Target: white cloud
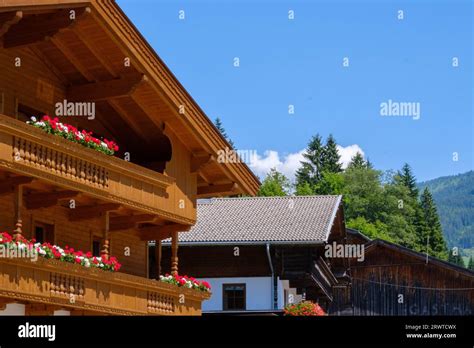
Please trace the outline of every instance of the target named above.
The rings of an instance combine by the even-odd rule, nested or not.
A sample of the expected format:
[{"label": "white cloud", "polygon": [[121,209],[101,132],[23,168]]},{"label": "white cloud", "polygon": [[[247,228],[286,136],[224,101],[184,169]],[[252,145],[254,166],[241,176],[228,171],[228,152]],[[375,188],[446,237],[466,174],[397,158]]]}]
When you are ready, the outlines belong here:
[{"label": "white cloud", "polygon": [[365,159],[365,154],[361,148],[356,144],[352,145],[350,145],[346,147],[343,147],[339,145],[337,145],[337,149],[339,154],[341,158],[339,163],[342,163],[342,167],[345,169],[351,161],[352,157],[356,155],[358,151]]},{"label": "white cloud", "polygon": [[[304,149],[298,152],[280,156],[279,152],[272,150],[266,150],[262,156],[256,153],[251,156],[249,166],[262,180],[272,168],[275,168],[286,176],[292,181],[294,181],[296,171],[301,165],[301,163],[304,159],[303,154],[306,150]],[[345,169],[349,163],[352,157],[358,152],[359,152],[365,157],[362,149],[356,144],[344,147],[337,145],[337,149],[341,158],[340,162]]]}]

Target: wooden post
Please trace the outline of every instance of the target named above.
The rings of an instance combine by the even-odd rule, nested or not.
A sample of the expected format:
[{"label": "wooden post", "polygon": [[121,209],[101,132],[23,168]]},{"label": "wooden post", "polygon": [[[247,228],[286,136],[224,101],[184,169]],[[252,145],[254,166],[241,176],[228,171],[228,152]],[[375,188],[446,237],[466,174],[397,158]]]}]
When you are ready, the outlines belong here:
[{"label": "wooden post", "polygon": [[172,235],[172,243],[171,270],[171,274],[174,275],[178,274],[178,254],[177,256],[178,248],[178,232],[173,232]]},{"label": "wooden post", "polygon": [[155,245],[155,255],[156,275],[156,279],[160,279],[159,278],[161,274],[161,267],[162,247],[162,241],[160,240],[156,240]]},{"label": "wooden post", "polygon": [[15,228],[13,234],[14,240],[19,241],[19,240],[22,236],[22,224],[21,211],[23,204],[23,187],[20,185],[16,185],[14,191],[14,222]]},{"label": "wooden post", "polygon": [[105,222],[104,239],[104,243],[103,247],[101,251],[101,255],[102,259],[107,260],[109,259],[109,234],[110,222],[109,211],[106,211],[105,214]]}]

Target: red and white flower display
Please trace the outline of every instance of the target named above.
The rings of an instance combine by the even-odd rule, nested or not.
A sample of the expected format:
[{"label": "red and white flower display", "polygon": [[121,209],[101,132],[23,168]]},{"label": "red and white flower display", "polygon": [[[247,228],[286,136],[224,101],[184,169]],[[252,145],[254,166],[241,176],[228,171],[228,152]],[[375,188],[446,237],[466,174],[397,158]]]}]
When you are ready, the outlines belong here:
[{"label": "red and white flower display", "polygon": [[52,118],[48,115],[44,115],[39,122],[35,117],[31,117],[31,121],[27,121],[28,124],[43,130],[47,133],[62,137],[68,140],[98,151],[108,155],[112,155],[120,149],[115,142],[104,139],[101,140],[93,136],[92,133],[85,130],[79,130],[72,125],[61,123],[58,118]]},{"label": "red and white flower display", "polygon": [[308,301],[304,301],[299,303],[289,305],[285,307],[284,312],[284,316],[323,316],[328,315],[324,311],[319,304]]},{"label": "red and white flower display", "polygon": [[29,240],[21,236],[16,241],[11,235],[6,232],[0,232],[0,245],[3,245],[7,248],[27,249],[38,254],[40,256],[47,259],[56,259],[65,262],[78,264],[87,268],[98,268],[107,271],[118,271],[121,267],[121,265],[115,257],[106,258],[93,256],[91,252],[84,253],[81,251],[75,251],[74,249],[67,246],[64,249],[58,246],[47,243],[36,243],[35,239]]},{"label": "red and white flower display", "polygon": [[167,274],[164,276],[160,275],[160,281],[171,284],[181,287],[198,290],[206,292],[211,292],[211,287],[209,283],[205,281],[199,281],[195,278],[186,276],[172,275]]}]

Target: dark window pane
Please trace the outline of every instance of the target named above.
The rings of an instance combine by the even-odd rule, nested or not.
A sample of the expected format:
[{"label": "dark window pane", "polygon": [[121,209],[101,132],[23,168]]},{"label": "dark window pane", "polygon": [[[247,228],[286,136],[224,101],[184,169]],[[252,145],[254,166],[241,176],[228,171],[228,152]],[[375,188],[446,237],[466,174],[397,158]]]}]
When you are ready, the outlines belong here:
[{"label": "dark window pane", "polygon": [[44,243],[44,231],[43,227],[41,227],[37,226],[35,229],[35,237],[36,241],[40,243]]},{"label": "dark window pane", "polygon": [[246,310],[246,288],[245,284],[223,284],[223,310]]},{"label": "dark window pane", "polygon": [[93,243],[93,251],[92,249],[93,256],[98,257],[100,256],[100,241],[96,240],[94,240]]}]

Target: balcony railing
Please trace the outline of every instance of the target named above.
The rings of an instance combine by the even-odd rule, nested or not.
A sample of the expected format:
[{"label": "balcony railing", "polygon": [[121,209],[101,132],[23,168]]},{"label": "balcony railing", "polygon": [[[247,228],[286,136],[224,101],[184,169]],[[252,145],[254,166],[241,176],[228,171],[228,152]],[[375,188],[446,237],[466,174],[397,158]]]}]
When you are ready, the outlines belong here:
[{"label": "balcony railing", "polygon": [[81,310],[90,313],[118,315],[200,315],[202,301],[209,298],[211,294],[176,286],[157,281],[122,273],[116,273],[95,269],[88,269],[75,264],[70,264],[55,260],[39,258],[35,261],[24,258],[0,258],[0,297],[28,303],[40,303],[70,310]]},{"label": "balcony railing", "polygon": [[194,214],[176,211],[177,202],[171,202],[166,191],[175,184],[175,179],[165,175],[115,157],[106,155],[50,134],[7,116],[0,114],[0,167],[21,174],[38,178],[66,188],[79,191],[109,202],[122,204],[134,209],[187,224],[192,224],[196,221]]}]

